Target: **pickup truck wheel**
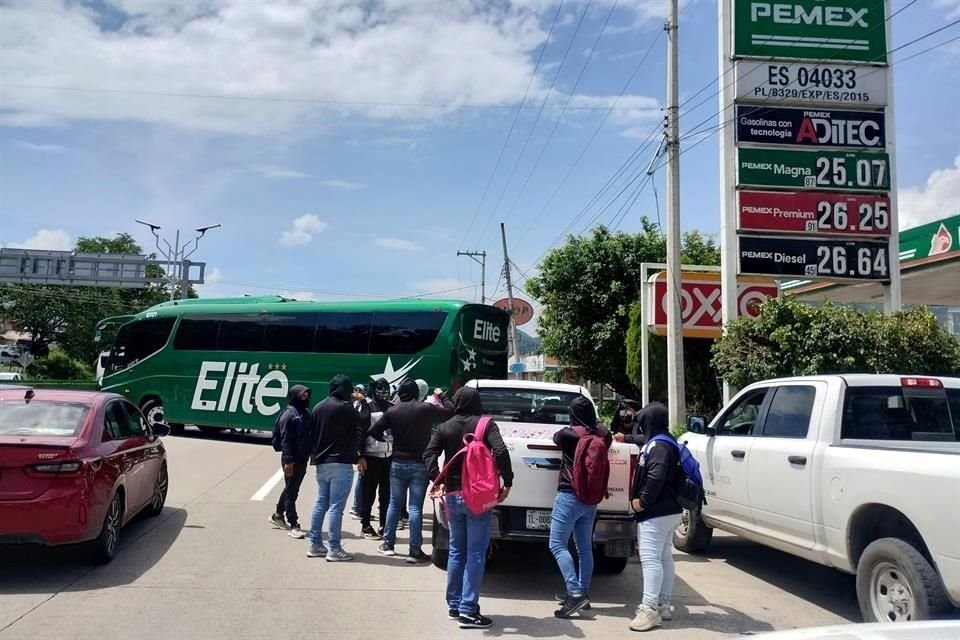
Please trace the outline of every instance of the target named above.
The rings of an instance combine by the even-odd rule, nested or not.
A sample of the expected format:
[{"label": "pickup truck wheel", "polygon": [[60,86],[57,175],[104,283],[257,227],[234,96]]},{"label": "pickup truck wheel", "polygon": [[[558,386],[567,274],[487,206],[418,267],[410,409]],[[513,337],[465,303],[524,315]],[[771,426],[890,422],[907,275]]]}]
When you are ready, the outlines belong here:
[{"label": "pickup truck wheel", "polygon": [[704,523],[699,512],[692,512],[685,509],[681,515],[681,523],[673,533],[673,545],[677,550],[687,553],[701,553],[705,552],[710,543],[713,533],[713,529]]},{"label": "pickup truck wheel", "polygon": [[449,531],[441,525],[434,513],[431,531],[432,543],[432,548],[431,559],[434,566],[442,570],[446,570],[448,562],[449,552]]},{"label": "pickup truck wheel", "polygon": [[939,575],[923,555],[907,542],[894,538],[882,538],[871,543],[864,551],[857,565],[856,586],[859,606],[865,622],[903,622],[927,619],[949,607]]}]

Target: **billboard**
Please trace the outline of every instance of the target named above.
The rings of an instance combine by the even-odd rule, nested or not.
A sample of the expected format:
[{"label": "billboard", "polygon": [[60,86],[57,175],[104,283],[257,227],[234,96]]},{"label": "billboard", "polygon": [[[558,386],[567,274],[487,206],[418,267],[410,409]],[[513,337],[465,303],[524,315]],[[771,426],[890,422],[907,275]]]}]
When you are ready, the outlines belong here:
[{"label": "billboard", "polygon": [[758,101],[768,104],[788,103],[802,105],[824,105],[840,107],[883,107],[887,105],[887,74],[885,68],[805,62],[755,61],[740,60],[735,63],[736,99],[743,102]]},{"label": "billboard", "polygon": [[883,112],[748,106],[738,106],[736,110],[736,138],[739,142],[819,148],[848,148],[866,150],[881,150],[886,148],[885,119]]},{"label": "billboard", "polygon": [[785,237],[740,235],[738,245],[738,259],[740,273],[758,275],[861,280],[888,280],[890,276],[888,241],[827,239],[819,237]]},{"label": "billboard", "polygon": [[820,233],[830,235],[853,235],[882,237],[890,235],[890,198],[882,195],[850,194],[821,192],[780,192],[743,190],[738,193],[738,228],[742,231],[752,231],[786,233]]},{"label": "billboard", "polygon": [[[687,337],[708,338],[715,339],[720,337],[722,332],[721,317],[721,279],[719,273],[699,273],[683,272],[681,287],[681,314],[683,321],[682,336]],[[778,286],[775,281],[763,278],[739,278],[737,285],[737,297],[740,316],[754,317],[759,314],[758,304],[769,298],[778,296]],[[648,284],[652,295],[648,296],[650,310],[646,313],[648,326],[657,335],[665,336],[667,332],[667,321],[666,272],[661,272],[649,277]]]},{"label": "billboard", "polygon": [[887,153],[875,153],[828,151],[802,151],[782,149],[739,148],[737,155],[737,185],[742,186],[794,189],[818,189],[864,191],[888,191],[890,187],[890,172],[889,157]]},{"label": "billboard", "polygon": [[887,58],[885,0],[739,0],[734,3],[734,57],[803,59],[819,59],[886,64]]}]

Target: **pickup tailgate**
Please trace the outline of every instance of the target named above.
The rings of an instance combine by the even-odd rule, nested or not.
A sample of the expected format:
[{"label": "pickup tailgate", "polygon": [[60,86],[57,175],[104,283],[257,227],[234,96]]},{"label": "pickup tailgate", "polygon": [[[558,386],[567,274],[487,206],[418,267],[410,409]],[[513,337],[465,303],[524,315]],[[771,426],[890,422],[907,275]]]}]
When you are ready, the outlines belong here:
[{"label": "pickup tailgate", "polygon": [[[552,507],[557,491],[559,471],[561,464],[561,451],[554,443],[552,437],[559,428],[556,424],[498,422],[499,429],[510,452],[514,475],[513,489],[503,506],[522,507],[528,509],[541,509],[549,511]],[[629,487],[632,469],[639,451],[636,446],[614,442],[609,452],[610,470],[609,491],[610,497],[599,505],[600,511],[629,514]]]}]

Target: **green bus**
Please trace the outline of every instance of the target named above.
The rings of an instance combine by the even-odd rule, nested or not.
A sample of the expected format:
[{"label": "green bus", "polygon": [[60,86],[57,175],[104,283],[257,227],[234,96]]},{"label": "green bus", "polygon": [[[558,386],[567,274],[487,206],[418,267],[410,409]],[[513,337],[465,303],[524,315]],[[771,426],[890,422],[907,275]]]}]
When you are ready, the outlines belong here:
[{"label": "green bus", "polygon": [[289,387],[298,383],[311,387],[314,400],[326,397],[329,380],[337,373],[347,374],[356,384],[365,384],[382,377],[395,384],[407,378],[424,378],[430,386],[454,391],[473,378],[506,378],[508,314],[491,306],[439,300],[405,300],[358,302],[306,302],[273,296],[215,299],[194,299],[162,303],[133,316],[110,317],[97,323],[97,339],[110,325],[118,326],[112,348],[104,356],[104,374],[100,382],[101,389],[122,394],[142,408],[150,421],[165,421],[178,431],[187,423],[209,428],[272,430],[276,415],[285,405]]}]

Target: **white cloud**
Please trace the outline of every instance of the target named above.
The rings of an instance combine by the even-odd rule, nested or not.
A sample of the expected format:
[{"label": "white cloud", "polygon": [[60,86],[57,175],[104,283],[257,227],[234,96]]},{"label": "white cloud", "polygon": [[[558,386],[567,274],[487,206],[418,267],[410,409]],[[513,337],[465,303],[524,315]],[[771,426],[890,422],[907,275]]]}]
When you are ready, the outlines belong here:
[{"label": "white cloud", "polygon": [[935,0],[935,4],[938,8],[942,8],[946,10],[946,18],[949,19],[960,17],[960,0]]},{"label": "white cloud", "polygon": [[3,246],[11,248],[15,248],[45,250],[72,251],[74,244],[68,233],[62,229],[40,229],[35,235],[21,243],[10,243]]},{"label": "white cloud", "polygon": [[383,237],[375,239],[375,243],[379,246],[386,249],[393,250],[413,252],[418,252],[423,250],[422,247],[410,241],[402,239]]},{"label": "white cloud", "polygon": [[[52,11],[49,2],[0,2],[0,57],[4,62],[4,89],[0,94],[0,125],[43,126],[78,120],[137,121],[210,131],[252,135],[311,130],[359,117],[431,124],[460,105],[500,106],[517,103],[523,95],[555,8],[544,2],[412,2],[405,0],[373,0],[360,6],[353,0],[307,0],[279,3],[221,0],[182,2],[171,0],[107,0],[103,3],[64,2]],[[638,0],[628,4],[638,23],[662,17],[663,0]],[[548,74],[538,75],[527,98],[545,95]]]},{"label": "white cloud", "polygon": [[334,179],[327,179],[319,181],[319,185],[330,188],[346,190],[354,190],[363,188],[365,185],[361,183],[346,180]]},{"label": "white cloud", "polygon": [[40,144],[23,141],[16,141],[16,146],[20,148],[36,152],[57,154],[62,153],[68,149],[65,146],[53,144]]},{"label": "white cloud", "polygon": [[205,284],[215,284],[219,283],[222,279],[222,270],[218,267],[213,267],[210,272],[205,274]]},{"label": "white cloud", "polygon": [[320,219],[314,214],[306,214],[292,221],[291,229],[283,232],[279,241],[281,245],[289,247],[308,245],[313,239],[313,235],[327,230],[328,224]]},{"label": "white cloud", "polygon": [[282,291],[277,293],[277,295],[287,298],[295,299],[301,301],[315,301],[319,299],[316,293],[311,291]]},{"label": "white cloud", "polygon": [[260,165],[253,170],[264,177],[278,179],[302,178],[307,177],[306,173],[300,171],[278,167],[271,165]]},{"label": "white cloud", "polygon": [[901,188],[898,193],[899,201],[899,220],[901,228],[909,228],[960,213],[960,155],[956,155],[953,167],[933,171],[924,186]]}]

